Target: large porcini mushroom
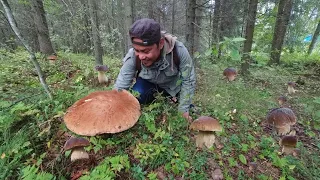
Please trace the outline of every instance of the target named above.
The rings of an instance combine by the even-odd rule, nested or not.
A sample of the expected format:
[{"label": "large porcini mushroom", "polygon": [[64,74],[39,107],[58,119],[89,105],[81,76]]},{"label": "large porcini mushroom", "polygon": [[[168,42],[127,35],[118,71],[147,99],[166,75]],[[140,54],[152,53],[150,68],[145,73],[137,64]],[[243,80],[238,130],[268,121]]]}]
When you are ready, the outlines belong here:
[{"label": "large porcini mushroom", "polygon": [[296,86],[295,82],[288,82],[287,86],[288,84],[288,88],[286,89],[288,89],[288,93],[291,94],[295,93],[297,91],[293,88]]},{"label": "large porcini mushroom", "polygon": [[293,154],[296,146],[297,144],[297,137],[295,136],[286,136],[282,137],[282,138],[279,143],[282,147],[282,153],[289,154]]},{"label": "large porcini mushroom", "polygon": [[105,65],[98,65],[96,66],[95,67],[95,68],[98,72],[98,79],[99,83],[106,83],[108,82],[108,78],[105,73],[110,69]]},{"label": "large porcini mushroom", "polygon": [[218,120],[215,119],[211,117],[206,116],[202,116],[200,117],[191,123],[190,128],[192,130],[198,130],[199,132],[199,133],[196,137],[196,146],[200,148],[203,148],[203,144],[204,145],[208,148],[212,147],[215,141],[215,138],[214,131],[222,131],[222,128],[218,121]]},{"label": "large porcini mushroom", "polygon": [[272,125],[274,125],[280,135],[284,135],[290,132],[290,126],[295,124],[296,122],[296,117],[294,113],[291,109],[287,108],[275,108],[268,113],[267,116],[265,123]]},{"label": "large porcini mushroom", "polygon": [[232,81],[236,78],[237,74],[237,70],[235,68],[230,67],[226,68],[223,72],[223,75],[229,80],[227,81]]},{"label": "large porcini mushroom", "polygon": [[285,103],[287,102],[287,98],[284,96],[279,96],[277,100],[278,100],[279,105],[281,106]]},{"label": "large porcini mushroom", "polygon": [[90,136],[94,136],[99,134],[110,133],[116,133],[124,131],[132,127],[138,120],[141,114],[140,109],[140,105],[137,99],[131,94],[125,90],[112,90],[110,91],[100,91],[94,92],[83,98],[74,103],[71,107],[68,108],[67,112],[64,117],[64,121],[68,129],[77,134],[81,135]]},{"label": "large porcini mushroom", "polygon": [[80,138],[72,137],[65,143],[64,148],[65,151],[69,150],[72,150],[71,155],[71,161],[74,161],[82,159],[89,159],[89,154],[85,151],[84,147],[89,146],[90,144],[90,143],[87,139],[83,138]]}]

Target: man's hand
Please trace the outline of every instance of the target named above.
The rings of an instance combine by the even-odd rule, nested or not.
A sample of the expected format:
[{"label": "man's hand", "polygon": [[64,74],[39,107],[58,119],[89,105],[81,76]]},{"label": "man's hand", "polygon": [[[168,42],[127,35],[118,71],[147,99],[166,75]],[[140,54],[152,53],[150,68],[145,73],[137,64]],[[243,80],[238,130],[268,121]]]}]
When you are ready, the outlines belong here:
[{"label": "man's hand", "polygon": [[184,118],[190,123],[194,120],[192,118],[189,114],[189,112],[185,112],[182,114],[183,118]]}]

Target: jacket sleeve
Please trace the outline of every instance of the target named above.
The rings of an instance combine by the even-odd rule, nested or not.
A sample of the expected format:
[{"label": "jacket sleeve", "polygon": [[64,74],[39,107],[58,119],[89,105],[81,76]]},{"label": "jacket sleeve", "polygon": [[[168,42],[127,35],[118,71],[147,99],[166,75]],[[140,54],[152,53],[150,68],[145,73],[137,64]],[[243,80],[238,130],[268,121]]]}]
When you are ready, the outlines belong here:
[{"label": "jacket sleeve", "polygon": [[134,55],[133,49],[130,49],[127,54],[124,58],[123,60],[123,64],[118,75],[116,82],[114,86],[114,89],[129,89],[129,88],[131,85],[136,73],[136,67]]},{"label": "jacket sleeve", "polygon": [[181,89],[180,93],[178,110],[181,112],[189,112],[189,109],[192,102],[192,99],[194,95],[196,83],[196,78],[194,64],[192,59],[188,51],[185,46],[181,43],[179,43],[176,48],[178,48],[177,53],[180,59],[179,70],[180,71]]}]

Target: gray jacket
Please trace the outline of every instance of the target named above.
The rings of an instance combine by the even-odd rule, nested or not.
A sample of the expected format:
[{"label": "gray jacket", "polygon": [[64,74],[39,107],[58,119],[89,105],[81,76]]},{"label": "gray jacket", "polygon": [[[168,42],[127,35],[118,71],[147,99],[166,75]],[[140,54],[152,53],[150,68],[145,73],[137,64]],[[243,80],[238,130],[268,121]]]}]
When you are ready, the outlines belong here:
[{"label": "gray jacket", "polygon": [[[172,97],[176,97],[180,91],[179,104],[178,110],[182,112],[188,112],[195,91],[196,79],[195,70],[193,61],[186,48],[182,43],[176,40],[176,37],[169,35],[165,35],[165,42],[164,49],[159,60],[155,62],[152,66],[146,67],[141,63],[141,71],[138,76],[152,83],[157,85],[167,91]],[[126,55],[123,60],[123,65],[117,78],[114,88],[119,89],[129,89],[135,76],[136,72],[136,57],[133,49],[131,48]],[[175,45],[176,47],[177,56],[178,54],[180,60],[179,67],[177,67],[173,60],[173,49]]]}]

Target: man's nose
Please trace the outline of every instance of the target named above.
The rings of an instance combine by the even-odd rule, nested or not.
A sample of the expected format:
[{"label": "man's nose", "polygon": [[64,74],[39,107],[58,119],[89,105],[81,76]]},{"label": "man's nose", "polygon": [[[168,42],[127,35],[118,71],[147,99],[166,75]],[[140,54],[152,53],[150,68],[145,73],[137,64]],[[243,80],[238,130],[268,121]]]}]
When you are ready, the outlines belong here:
[{"label": "man's nose", "polygon": [[138,55],[140,60],[143,60],[147,57],[145,55],[141,54]]}]

